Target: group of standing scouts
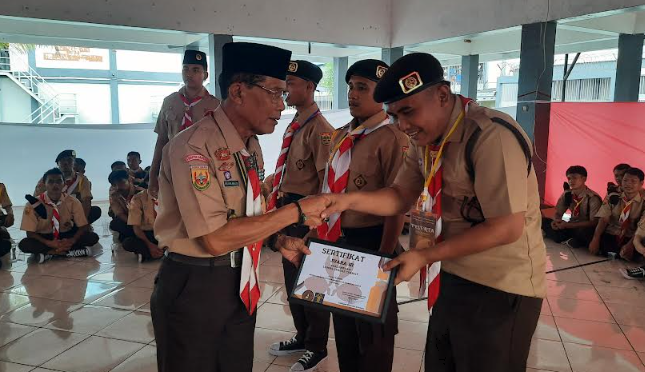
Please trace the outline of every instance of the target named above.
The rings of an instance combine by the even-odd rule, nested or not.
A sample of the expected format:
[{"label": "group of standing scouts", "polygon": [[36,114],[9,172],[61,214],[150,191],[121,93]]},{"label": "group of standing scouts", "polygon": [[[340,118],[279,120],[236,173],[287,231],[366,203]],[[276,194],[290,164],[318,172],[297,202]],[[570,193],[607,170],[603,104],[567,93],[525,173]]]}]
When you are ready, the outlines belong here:
[{"label": "group of standing scouts", "polygon": [[[164,100],[155,130],[158,135],[149,174],[141,170],[139,153],[129,153],[128,164],[115,163],[109,177],[111,226],[125,249],[145,260],[164,256],[151,299],[159,371],[252,371],[256,312],[261,293],[259,266],[262,245],[281,253],[287,292],[292,291],[301,255],[309,253],[305,240],[313,237],[396,256],[385,268],[399,267],[397,283],[421,272],[428,276],[430,317],[425,356],[426,371],[523,372],[545,292],[545,248],[541,228],[558,241],[589,246],[592,252],[616,252],[628,259],[642,249],[643,229],[636,231],[637,215],[643,213],[643,172],[635,168],[618,166],[617,183],[604,202],[584,184],[587,174],[582,166],[569,168],[567,189],[558,203],[555,219],[543,223],[530,139],[510,116],[485,107],[452,92],[439,62],[430,54],[414,53],[402,57],[391,66],[379,60],[362,60],[349,67],[346,76],[351,122],[335,131],[314,102],[314,94],[323,74],[319,67],[307,61],[291,60],[291,51],[252,43],[231,43],[224,45],[222,73],[218,78],[223,100],[212,97],[202,84],[208,77],[205,53],[186,51],[182,71],[184,87]],[[56,158],[58,167],[46,172],[26,206],[21,227],[28,235],[18,246],[25,252],[35,254],[40,263],[55,255],[90,255],[98,237],[88,226],[100,217],[100,209],[91,205],[91,183],[76,166],[84,166],[70,149]],[[392,371],[399,312],[394,294],[385,323],[379,324],[332,314],[340,369],[344,372]],[[290,371],[314,371],[326,358],[331,314],[300,305],[289,304],[297,335],[269,346],[270,355],[299,355]],[[436,244],[424,242],[405,253],[397,241],[409,210],[436,215]],[[298,111],[286,130],[274,173],[267,178],[258,136],[274,132],[286,102]],[[0,184],[1,225],[12,226],[14,216],[4,186]],[[9,250],[6,228],[0,229],[0,254]],[[645,267],[625,271],[626,276],[645,277]],[[568,223],[561,218],[568,208],[573,212]]]}]

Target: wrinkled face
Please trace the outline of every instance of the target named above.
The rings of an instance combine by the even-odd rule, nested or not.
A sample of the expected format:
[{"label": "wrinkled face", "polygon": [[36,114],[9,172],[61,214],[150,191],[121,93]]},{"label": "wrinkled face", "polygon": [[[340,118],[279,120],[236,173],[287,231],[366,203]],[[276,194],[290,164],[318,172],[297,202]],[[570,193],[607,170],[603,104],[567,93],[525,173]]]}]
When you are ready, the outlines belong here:
[{"label": "wrinkled face", "polygon": [[643,188],[643,182],[637,176],[629,174],[624,174],[622,181],[622,187],[623,191],[627,194],[632,194],[638,192]]},{"label": "wrinkled face", "polygon": [[48,175],[45,181],[45,184],[48,196],[52,199],[57,200],[59,199],[62,193],[62,189],[64,181],[63,176],[58,174]]},{"label": "wrinkled face", "polygon": [[124,194],[129,192],[130,190],[130,184],[128,179],[121,179],[117,181],[116,181],[114,185],[117,189],[119,191]]},{"label": "wrinkled face", "polygon": [[436,142],[444,133],[447,127],[451,112],[448,106],[449,100],[451,93],[449,87],[444,84],[428,88],[423,91],[387,105],[387,111],[390,116],[392,122],[398,124],[399,128],[404,132],[419,146],[424,146]]},{"label": "wrinkled face", "polygon": [[284,100],[287,94],[285,81],[270,77],[266,77],[263,81],[253,85],[249,85],[244,83],[233,83],[229,89],[229,98],[237,105],[236,109],[241,117],[250,125],[250,130],[255,134],[259,135],[271,133],[274,131],[282,112],[285,108]]},{"label": "wrinkled face", "polygon": [[203,82],[208,78],[208,73],[204,69],[202,65],[190,64],[185,64],[182,68],[182,78],[184,83],[188,88],[195,89],[199,88],[203,86]]},{"label": "wrinkled face", "polygon": [[354,118],[367,119],[382,110],[383,107],[381,103],[377,103],[372,96],[377,83],[364,77],[352,75],[348,83],[348,102],[350,113]]},{"label": "wrinkled face", "polygon": [[297,106],[305,104],[315,89],[313,83],[298,77],[290,75],[288,75],[286,79],[286,88],[288,92],[288,95],[286,99],[287,106]]},{"label": "wrinkled face", "polygon": [[57,162],[58,167],[61,171],[65,173],[69,173],[73,172],[74,162],[74,157],[69,156],[61,159]]},{"label": "wrinkled face", "polygon": [[613,172],[615,179],[616,185],[618,185],[620,187],[622,184],[623,178],[626,172],[626,170],[614,170]]},{"label": "wrinkled face", "polygon": [[127,164],[130,169],[139,169],[141,162],[140,157],[135,155],[131,155],[127,157]]},{"label": "wrinkled face", "polygon": [[573,173],[567,175],[567,179],[571,189],[576,190],[580,189],[585,186],[586,179],[587,178],[579,174]]}]

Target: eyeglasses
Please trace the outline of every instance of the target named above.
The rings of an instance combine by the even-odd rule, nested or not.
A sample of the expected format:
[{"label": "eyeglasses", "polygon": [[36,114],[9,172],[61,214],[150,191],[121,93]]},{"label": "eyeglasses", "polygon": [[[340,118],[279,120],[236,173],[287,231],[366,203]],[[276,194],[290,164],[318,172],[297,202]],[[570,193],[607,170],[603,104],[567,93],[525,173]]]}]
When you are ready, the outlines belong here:
[{"label": "eyeglasses", "polygon": [[281,90],[273,90],[261,85],[254,83],[250,84],[257,87],[258,87],[262,89],[268,93],[271,97],[272,101],[275,103],[286,100],[288,93],[288,92]]}]

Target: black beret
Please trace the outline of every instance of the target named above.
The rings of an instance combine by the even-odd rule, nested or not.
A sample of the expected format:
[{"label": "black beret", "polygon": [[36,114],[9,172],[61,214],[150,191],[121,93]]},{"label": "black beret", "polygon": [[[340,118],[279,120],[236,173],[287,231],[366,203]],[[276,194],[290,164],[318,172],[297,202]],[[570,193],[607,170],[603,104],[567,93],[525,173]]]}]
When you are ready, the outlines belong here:
[{"label": "black beret", "polygon": [[384,75],[375,88],[374,97],[376,102],[390,103],[413,95],[431,86],[441,83],[447,83],[444,79],[444,71],[440,63],[435,57],[430,54],[424,53],[413,53],[404,56],[395,61]]},{"label": "black beret", "polygon": [[62,159],[67,157],[71,157],[76,158],[76,154],[74,150],[65,150],[58,154],[55,161],[57,163]]},{"label": "black beret", "polygon": [[322,78],[323,74],[322,70],[317,66],[309,61],[299,60],[294,60],[296,61],[291,61],[288,68],[287,75],[295,76],[312,82],[317,85]]},{"label": "black beret", "polygon": [[207,63],[206,54],[200,51],[192,50],[186,50],[184,54],[183,63],[184,65],[189,64],[201,65],[206,71],[207,67]]},{"label": "black beret", "polygon": [[382,61],[373,59],[365,59],[367,60],[362,60],[355,63],[348,68],[345,78],[346,83],[349,83],[350,78],[354,75],[363,77],[373,81],[378,82],[384,74],[389,68],[388,64]]},{"label": "black beret", "polygon": [[261,44],[241,42],[226,43],[223,47],[223,58],[222,75],[227,76],[231,76],[237,73],[246,73],[267,76],[282,80],[286,80],[286,75],[292,52],[281,48]]}]

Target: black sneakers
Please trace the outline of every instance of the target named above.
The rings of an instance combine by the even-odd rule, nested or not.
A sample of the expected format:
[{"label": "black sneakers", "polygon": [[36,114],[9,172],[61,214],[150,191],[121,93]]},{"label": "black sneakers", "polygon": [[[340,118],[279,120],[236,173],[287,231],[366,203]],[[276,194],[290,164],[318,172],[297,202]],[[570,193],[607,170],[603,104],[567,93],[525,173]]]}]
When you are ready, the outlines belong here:
[{"label": "black sneakers", "polygon": [[269,350],[269,354],[276,356],[283,356],[290,355],[296,353],[302,353],[306,351],[304,343],[298,341],[295,336],[293,338],[287,341],[275,343],[270,346]]},{"label": "black sneakers", "polygon": [[318,352],[306,351],[302,357],[291,367],[290,372],[306,372],[315,371],[320,363],[327,359],[328,354],[326,349]]}]

